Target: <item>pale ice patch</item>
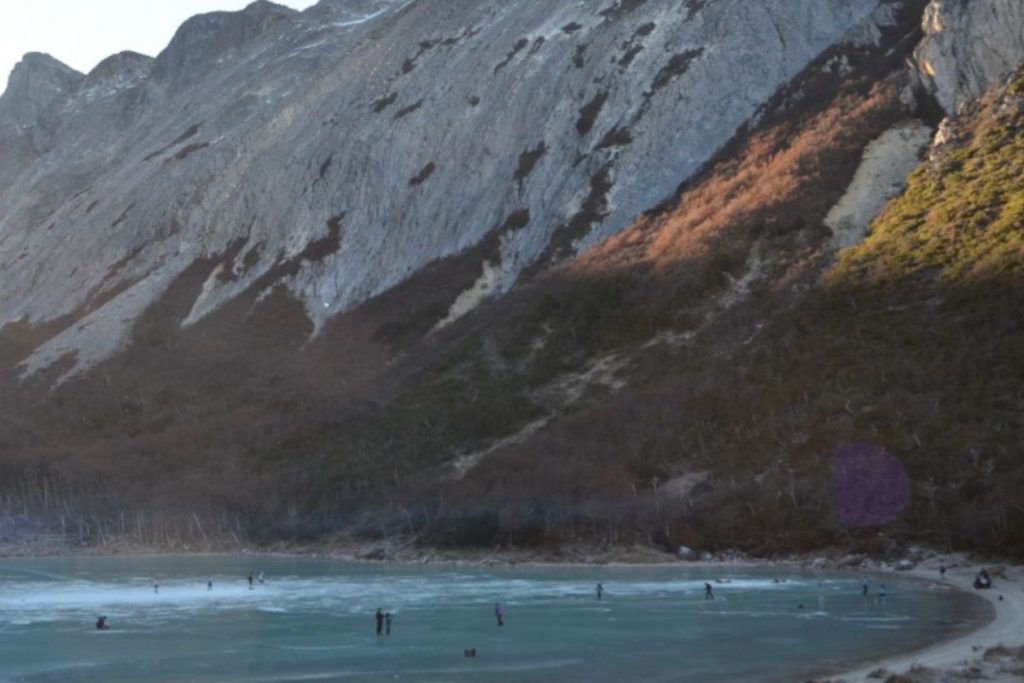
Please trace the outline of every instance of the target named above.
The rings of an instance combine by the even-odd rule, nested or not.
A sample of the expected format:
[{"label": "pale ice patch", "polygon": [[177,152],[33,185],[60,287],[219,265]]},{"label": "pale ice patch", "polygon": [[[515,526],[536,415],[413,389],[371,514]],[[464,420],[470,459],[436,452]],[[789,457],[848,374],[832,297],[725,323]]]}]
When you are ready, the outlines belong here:
[{"label": "pale ice patch", "polygon": [[402,3],[395,7],[387,7],[359,18],[337,22],[333,22],[329,25],[333,27],[340,28],[355,26],[367,23],[386,13],[399,11],[415,0],[409,0],[408,2]]},{"label": "pale ice patch", "polygon": [[329,25],[335,27],[347,27],[365,23],[383,14],[389,10],[386,8],[357,19],[339,22],[334,22]]},{"label": "pale ice patch", "polygon": [[[355,577],[329,576],[315,578],[279,577],[250,591],[243,580],[233,577],[214,576],[214,590],[207,590],[204,577],[161,580],[160,592],[154,592],[150,578],[138,577],[115,581],[90,581],[86,580],[6,582],[0,589],[0,607],[10,623],[47,621],[85,613],[148,613],[157,608],[163,617],[175,614],[186,616],[197,611],[251,608],[270,613],[316,610],[362,613],[368,605],[389,604],[393,613],[400,614],[403,608],[428,607],[456,595],[465,602],[489,604],[498,593],[507,604],[589,598],[593,592],[590,584],[571,579],[515,578],[493,574],[464,572],[441,577],[388,575]],[[703,579],[680,577],[605,582],[610,596],[633,597],[703,594]],[[736,578],[715,586],[718,593],[785,590],[812,585],[809,581],[791,580],[777,584],[768,578]]]}]

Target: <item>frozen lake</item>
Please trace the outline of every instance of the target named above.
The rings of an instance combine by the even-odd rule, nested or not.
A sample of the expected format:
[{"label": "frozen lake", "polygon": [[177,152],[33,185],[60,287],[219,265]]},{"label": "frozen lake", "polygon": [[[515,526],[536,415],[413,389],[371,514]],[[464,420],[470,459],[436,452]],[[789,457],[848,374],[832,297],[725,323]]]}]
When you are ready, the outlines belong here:
[{"label": "frozen lake", "polygon": [[[954,636],[990,617],[991,607],[982,600],[937,586],[870,575],[871,595],[861,596],[860,575],[726,567],[554,568],[481,569],[458,567],[402,567],[340,563],[317,559],[237,556],[176,556],[117,558],[0,559],[0,682],[178,683],[398,680],[420,682],[602,681],[693,682],[797,680],[819,672],[912,649]],[[376,636],[373,616],[378,607],[394,614],[392,635]],[[267,581],[249,590],[245,576],[263,571]],[[111,629],[99,632],[93,627],[98,614],[107,615]],[[505,626],[496,626],[494,602],[504,604]],[[714,583],[715,600],[704,600],[704,580]],[[878,600],[879,579],[886,581],[887,598]],[[602,581],[605,599],[598,601],[593,588]],[[476,648],[476,659],[464,658],[465,648]]]}]

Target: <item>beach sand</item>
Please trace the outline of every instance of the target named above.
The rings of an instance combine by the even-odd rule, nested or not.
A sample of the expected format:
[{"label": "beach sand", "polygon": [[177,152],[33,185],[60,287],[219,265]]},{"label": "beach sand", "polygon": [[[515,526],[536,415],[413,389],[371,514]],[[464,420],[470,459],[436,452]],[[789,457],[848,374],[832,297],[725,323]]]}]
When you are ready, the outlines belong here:
[{"label": "beach sand", "polygon": [[[915,652],[875,662],[870,665],[825,679],[833,683],[891,682],[896,683],[941,683],[979,680],[1000,683],[1024,683],[1024,609],[1024,567],[993,567],[970,562],[958,555],[934,556],[911,571],[902,573],[971,592],[989,601],[995,609],[996,617],[984,627],[960,638]],[[976,575],[981,568],[987,568],[992,575],[993,587],[988,590],[976,590],[971,586]],[[940,562],[947,567],[945,581],[940,581]]]}]

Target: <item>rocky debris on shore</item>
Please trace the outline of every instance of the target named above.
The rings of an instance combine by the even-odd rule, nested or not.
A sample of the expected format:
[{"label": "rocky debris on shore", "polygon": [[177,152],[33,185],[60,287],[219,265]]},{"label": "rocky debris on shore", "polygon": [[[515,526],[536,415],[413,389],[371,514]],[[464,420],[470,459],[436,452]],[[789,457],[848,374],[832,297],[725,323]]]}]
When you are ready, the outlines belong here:
[{"label": "rocky debris on shore", "polygon": [[[881,666],[868,674],[867,680],[885,683],[967,683],[973,681],[988,681],[992,683],[1017,683],[1024,680],[1024,647],[1008,647],[1000,644],[990,647],[975,646],[976,657],[967,659],[955,666],[941,669],[918,665],[913,666],[905,672],[898,673]],[[806,683],[853,683],[847,678],[831,678],[829,679],[811,680]]]}]

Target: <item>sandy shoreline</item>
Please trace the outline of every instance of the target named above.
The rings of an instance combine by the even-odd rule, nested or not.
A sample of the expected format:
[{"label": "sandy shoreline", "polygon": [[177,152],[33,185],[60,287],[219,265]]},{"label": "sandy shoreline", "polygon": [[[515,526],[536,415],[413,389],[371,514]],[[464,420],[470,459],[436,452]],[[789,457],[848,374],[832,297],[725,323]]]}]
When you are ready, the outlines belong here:
[{"label": "sandy shoreline", "polygon": [[[913,673],[906,681],[938,681],[983,680],[1005,683],[1024,681],[1024,674],[999,672],[998,662],[982,660],[986,650],[1000,646],[1015,648],[1024,647],[1024,568],[1017,566],[1007,566],[993,580],[993,588],[989,590],[974,590],[972,584],[977,572],[984,567],[991,569],[993,565],[984,565],[968,561],[959,556],[937,556],[921,563],[911,570],[898,573],[939,583],[939,565],[944,562],[948,569],[943,584],[978,596],[988,601],[995,609],[995,618],[981,628],[954,640],[928,647],[921,650],[876,661],[868,665],[825,678],[833,683],[861,683],[865,681],[883,681],[890,676]],[[885,671],[885,675],[878,675],[880,669]]]}]

